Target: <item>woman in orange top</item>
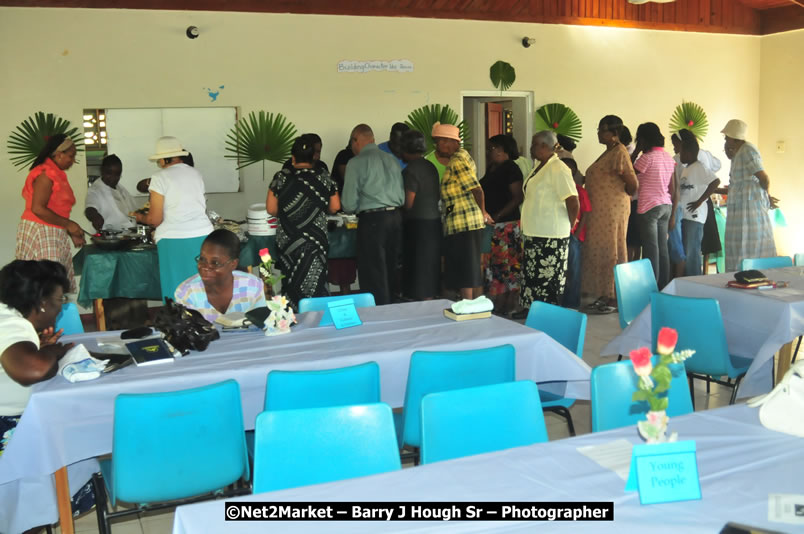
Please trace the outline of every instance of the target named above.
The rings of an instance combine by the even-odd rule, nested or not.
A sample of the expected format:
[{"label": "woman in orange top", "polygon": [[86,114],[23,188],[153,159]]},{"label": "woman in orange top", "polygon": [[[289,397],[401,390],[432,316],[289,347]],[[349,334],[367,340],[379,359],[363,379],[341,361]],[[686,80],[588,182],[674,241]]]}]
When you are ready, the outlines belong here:
[{"label": "woman in orange top", "polygon": [[76,290],[72,261],[71,241],[78,248],[85,244],[82,228],[70,218],[70,212],[76,200],[65,172],[75,163],[76,148],[71,139],[64,134],[56,134],[49,139],[33,163],[22,190],[22,195],[25,200],[25,208],[18,226],[15,255],[18,260],[41,260],[46,259],[59,262],[66,268],[72,292]]}]

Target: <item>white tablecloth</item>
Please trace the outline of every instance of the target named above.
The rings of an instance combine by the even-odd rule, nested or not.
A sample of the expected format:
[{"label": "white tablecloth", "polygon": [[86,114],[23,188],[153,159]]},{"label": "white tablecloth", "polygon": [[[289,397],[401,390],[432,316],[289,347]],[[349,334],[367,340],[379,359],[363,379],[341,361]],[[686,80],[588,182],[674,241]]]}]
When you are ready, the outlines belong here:
[{"label": "white tablecloth", "polygon": [[[261,331],[226,332],[203,353],[194,353],[177,361],[143,367],[131,366],[91,382],[71,384],[59,376],[36,386],[14,435],[0,461],[0,492],[14,493],[3,484],[16,484],[24,477],[31,485],[38,480],[42,491],[52,491],[51,474],[63,466],[111,452],[114,397],[120,393],[138,393],[177,390],[233,379],[240,384],[245,426],[250,429],[264,402],[266,375],[272,369],[300,370],[335,368],[375,360],[380,366],[382,400],[394,407],[403,405],[410,355],[415,350],[463,350],[510,343],[517,349],[517,379],[530,379],[540,382],[567,381],[566,393],[580,399],[589,399],[589,366],[545,334],[499,317],[482,320],[455,322],[443,317],[442,311],[451,302],[440,300],[359,309],[364,325],[342,330],[331,327],[317,327],[321,311],[299,315],[300,323],[287,335],[265,337]],[[14,508],[4,503],[0,507],[0,533],[12,515],[26,516],[32,511],[24,501]],[[119,333],[99,332],[69,337],[68,341],[83,342],[92,350],[98,339],[119,337]],[[31,526],[57,518],[54,508],[52,516],[38,516]]]},{"label": "white tablecloth", "polygon": [[[788,267],[763,271],[772,280],[789,282],[791,287],[768,290],[750,290],[727,288],[726,283],[733,278],[734,272],[673,279],[662,292],[689,297],[712,298],[719,300],[730,354],[754,359],[739,388],[738,397],[745,397],[765,393],[772,388],[772,357],[785,344],[804,334],[804,267]],[[649,305],[627,328],[604,347],[602,355],[622,354],[627,355],[631,350],[651,344],[651,323]]]},{"label": "white tablecloth", "polygon": [[[703,500],[641,506],[636,492],[624,492],[625,482],[612,471],[602,467],[577,451],[577,447],[603,444],[622,438],[636,444],[640,442],[634,426],[579,437],[405,469],[392,473],[243,497],[226,501],[211,501],[179,507],[175,514],[173,534],[295,532],[491,532],[560,532],[664,533],[717,532],[729,521],[789,532],[797,531],[794,525],[768,522],[767,516],[768,493],[801,493],[804,464],[799,460],[803,439],[767,430],[759,424],[757,411],[742,404],[670,419],[671,429],[680,433],[680,439],[696,440],[698,467]],[[292,501],[387,501],[392,502],[427,501],[608,501],[614,503],[614,522],[557,522],[549,524],[530,522],[375,522],[225,522],[224,504],[233,501],[279,502]]]}]

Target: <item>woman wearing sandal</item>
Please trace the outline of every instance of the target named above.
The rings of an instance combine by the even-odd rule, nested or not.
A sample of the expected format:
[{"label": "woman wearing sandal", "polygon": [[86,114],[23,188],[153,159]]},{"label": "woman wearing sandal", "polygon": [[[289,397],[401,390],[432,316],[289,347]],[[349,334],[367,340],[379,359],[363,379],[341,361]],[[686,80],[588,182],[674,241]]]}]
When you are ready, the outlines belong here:
[{"label": "woman wearing sandal", "polygon": [[606,150],[588,169],[586,175],[586,187],[593,210],[587,214],[587,232],[582,254],[582,293],[598,297],[586,310],[593,313],[612,313],[616,311],[616,298],[613,269],[616,264],[627,262],[626,232],[630,210],[630,198],[637,188],[637,179],[627,149],[620,141],[620,133],[623,126],[622,120],[613,114],[601,119],[598,130],[598,141],[606,146]]}]

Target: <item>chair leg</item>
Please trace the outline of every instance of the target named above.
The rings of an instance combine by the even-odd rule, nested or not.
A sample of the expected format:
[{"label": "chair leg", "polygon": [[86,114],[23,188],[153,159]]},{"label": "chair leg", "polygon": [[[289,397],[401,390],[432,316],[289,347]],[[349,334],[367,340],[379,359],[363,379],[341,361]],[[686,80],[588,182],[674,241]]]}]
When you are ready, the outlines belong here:
[{"label": "chair leg", "polygon": [[557,414],[565,419],[567,423],[569,434],[572,437],[576,436],[574,426],[570,412],[568,409],[562,406],[554,406],[543,409],[545,411],[549,411]]},{"label": "chair leg", "polygon": [[621,361],[623,359],[623,355],[621,354],[619,354],[618,357],[618,361]]},{"label": "chair leg", "polygon": [[731,405],[735,403],[737,396],[738,388],[740,384],[743,377],[741,376],[736,378],[733,388],[729,404]]},{"label": "chair leg", "polygon": [[[802,342],[802,340],[804,336],[799,336],[797,344],[791,360],[791,364],[795,363],[797,355],[798,352]],[[774,375],[775,377],[775,372]]]},{"label": "chair leg", "polygon": [[51,525],[46,525],[45,528],[47,534],[52,534],[52,530]]},{"label": "chair leg", "polygon": [[711,382],[709,376],[707,376],[706,379],[706,389],[707,395],[710,394],[710,388]]},{"label": "chair leg", "polygon": [[95,491],[96,505],[96,512],[99,534],[110,534],[110,528],[107,516],[107,495],[104,481],[100,473],[95,473],[92,478],[93,486]]},{"label": "chair leg", "polygon": [[695,399],[694,392],[693,379],[694,381],[692,374],[688,373],[687,375],[688,379],[693,411],[695,411]]}]

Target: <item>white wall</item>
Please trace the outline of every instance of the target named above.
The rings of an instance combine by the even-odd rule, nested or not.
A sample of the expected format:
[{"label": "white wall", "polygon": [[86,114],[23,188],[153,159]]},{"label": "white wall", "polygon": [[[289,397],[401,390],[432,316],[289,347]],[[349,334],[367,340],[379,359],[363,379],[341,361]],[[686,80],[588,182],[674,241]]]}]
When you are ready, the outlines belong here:
[{"label": "white wall", "polygon": [[[301,131],[317,131],[324,140],[323,158],[329,163],[346,143],[350,129],[359,122],[368,122],[384,142],[391,125],[422,104],[441,103],[460,110],[460,90],[493,90],[487,69],[500,58],[516,66],[517,79],[511,91],[534,91],[534,106],[557,101],[571,106],[582,119],[584,137],[576,153],[583,170],[602,152],[594,134],[600,116],[618,113],[633,130],[640,122],[655,121],[665,130],[674,107],[684,99],[696,101],[707,111],[712,128],[703,146],[722,155],[722,138],[717,132],[728,119],[738,115],[748,122],[752,139],[758,135],[760,95],[760,37],[568,26],[473,21],[272,14],[85,9],[0,8],[0,146],[4,147],[0,163],[0,229],[0,265],[13,258],[16,225],[24,205],[19,193],[25,176],[10,165],[4,150],[8,135],[17,124],[36,111],[54,112],[79,126],[83,108],[128,107],[239,106],[243,114],[260,109],[286,114]],[[228,217],[242,218],[249,203],[263,201],[270,177],[279,165],[269,164],[264,182],[258,165],[243,170],[244,193],[210,195],[209,206]],[[340,60],[407,59],[414,63],[413,73],[339,74],[336,67]],[[76,165],[68,174],[79,200],[86,190],[84,165]],[[216,103],[211,103],[205,88],[225,85]],[[194,41],[183,35],[188,25],[198,26],[202,35]],[[523,35],[536,36],[537,44],[525,50],[520,42]],[[73,212],[83,211],[81,199]]]},{"label": "white wall", "polygon": [[[804,85],[804,29],[762,37],[761,44],[760,97],[758,146],[770,179],[770,193],[780,199],[780,206],[787,219],[788,228],[776,230],[777,253],[790,255],[804,252],[804,235],[800,230],[804,225],[804,214],[801,209],[804,192],[802,177],[804,173],[804,101],[802,97]],[[777,141],[784,141],[784,153],[777,153]],[[750,140],[757,141],[757,137],[749,137]]]}]

